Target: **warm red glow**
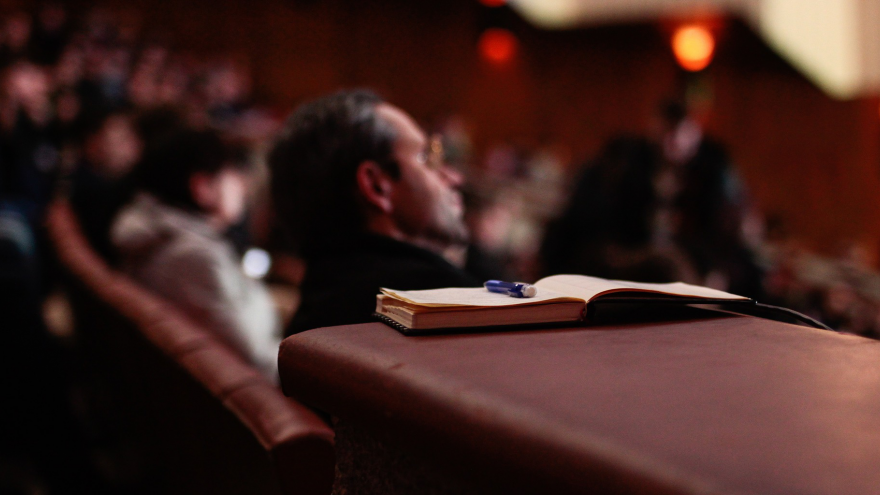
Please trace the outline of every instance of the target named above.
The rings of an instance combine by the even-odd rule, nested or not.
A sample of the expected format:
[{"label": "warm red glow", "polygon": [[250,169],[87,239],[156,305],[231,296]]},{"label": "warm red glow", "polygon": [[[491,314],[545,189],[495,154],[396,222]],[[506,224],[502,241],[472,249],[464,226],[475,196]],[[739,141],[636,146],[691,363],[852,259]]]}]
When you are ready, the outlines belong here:
[{"label": "warm red glow", "polygon": [[518,46],[518,42],[515,36],[511,32],[504,29],[496,28],[490,28],[483,32],[479,40],[478,44],[481,55],[490,62],[502,64],[509,61],[515,56]]},{"label": "warm red glow", "polygon": [[672,48],[678,62],[684,70],[693,71],[698,71],[704,69],[711,61],[714,54],[715,44],[715,40],[711,32],[704,27],[693,25],[679,27],[674,33],[672,39]]},{"label": "warm red glow", "polygon": [[488,7],[498,7],[503,6],[506,2],[508,0],[479,0],[482,4]]}]

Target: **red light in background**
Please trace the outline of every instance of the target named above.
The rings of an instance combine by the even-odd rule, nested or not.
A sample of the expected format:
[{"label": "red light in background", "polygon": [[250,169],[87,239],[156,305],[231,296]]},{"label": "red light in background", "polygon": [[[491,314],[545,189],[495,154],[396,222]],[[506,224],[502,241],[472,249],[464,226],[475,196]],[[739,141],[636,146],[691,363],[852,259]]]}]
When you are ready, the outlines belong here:
[{"label": "red light in background", "polygon": [[686,25],[678,28],[674,33],[672,39],[672,46],[674,54],[680,66],[686,70],[691,71],[698,71],[704,69],[711,61],[714,54],[715,46],[715,40],[711,32],[706,27],[695,25]]},{"label": "red light in background", "polygon": [[518,48],[518,41],[514,35],[508,30],[497,28],[489,28],[483,32],[479,39],[478,44],[480,54],[487,60],[493,63],[501,64],[509,62],[515,55]]},{"label": "red light in background", "polygon": [[494,8],[495,7],[500,7],[507,3],[507,0],[479,0],[481,4],[485,6]]}]

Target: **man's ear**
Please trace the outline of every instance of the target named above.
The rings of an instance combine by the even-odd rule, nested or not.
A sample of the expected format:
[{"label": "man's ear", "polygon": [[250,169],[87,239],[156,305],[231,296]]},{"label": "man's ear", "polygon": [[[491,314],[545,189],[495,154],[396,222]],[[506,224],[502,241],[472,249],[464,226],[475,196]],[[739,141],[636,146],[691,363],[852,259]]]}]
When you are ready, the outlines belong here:
[{"label": "man's ear", "polygon": [[366,202],[384,213],[391,213],[393,209],[392,195],[394,187],[394,181],[375,161],[364,161],[358,167],[356,175],[358,190]]}]

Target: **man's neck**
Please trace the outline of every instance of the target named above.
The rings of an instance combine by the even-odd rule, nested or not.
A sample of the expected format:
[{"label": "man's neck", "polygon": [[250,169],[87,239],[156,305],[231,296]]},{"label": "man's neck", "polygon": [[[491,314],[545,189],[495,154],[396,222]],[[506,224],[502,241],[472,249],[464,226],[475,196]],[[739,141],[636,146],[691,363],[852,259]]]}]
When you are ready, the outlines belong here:
[{"label": "man's neck", "polygon": [[[402,231],[392,222],[381,219],[375,219],[367,224],[367,231],[370,233],[380,235],[391,238],[398,241],[408,243],[432,252],[446,259],[451,263],[458,266],[457,260],[455,255],[456,251],[452,249],[449,243],[431,239],[409,235]],[[449,253],[453,253],[452,257]]]}]

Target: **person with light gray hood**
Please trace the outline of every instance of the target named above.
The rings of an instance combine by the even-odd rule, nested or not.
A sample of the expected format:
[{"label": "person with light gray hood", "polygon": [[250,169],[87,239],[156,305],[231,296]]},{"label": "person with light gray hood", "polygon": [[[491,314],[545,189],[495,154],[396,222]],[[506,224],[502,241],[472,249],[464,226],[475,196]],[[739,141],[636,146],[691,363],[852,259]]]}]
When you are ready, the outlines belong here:
[{"label": "person with light gray hood", "polygon": [[183,130],[166,137],[147,149],[140,171],[140,192],[115,220],[111,233],[112,242],[118,253],[123,270],[144,286],[173,303],[195,322],[212,330],[277,384],[277,356],[281,338],[280,321],[270,293],[261,282],[246,275],[234,246],[223,234],[231,226],[240,221],[246,210],[248,179],[243,159],[214,132]]}]

